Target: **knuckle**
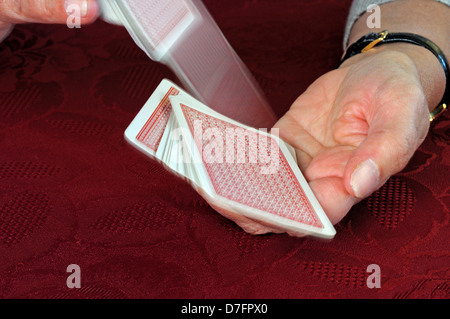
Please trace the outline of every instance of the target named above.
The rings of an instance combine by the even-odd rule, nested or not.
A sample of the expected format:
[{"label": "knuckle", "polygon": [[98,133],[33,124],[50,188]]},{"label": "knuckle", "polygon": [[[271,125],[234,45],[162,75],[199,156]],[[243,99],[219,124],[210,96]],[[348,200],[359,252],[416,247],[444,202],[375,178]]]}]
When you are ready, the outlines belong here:
[{"label": "knuckle", "polygon": [[35,11],[35,13],[39,15],[39,17],[49,21],[53,20],[55,17],[55,3],[52,1],[50,1],[41,0],[36,2],[36,7],[34,8],[30,8],[30,10]]}]

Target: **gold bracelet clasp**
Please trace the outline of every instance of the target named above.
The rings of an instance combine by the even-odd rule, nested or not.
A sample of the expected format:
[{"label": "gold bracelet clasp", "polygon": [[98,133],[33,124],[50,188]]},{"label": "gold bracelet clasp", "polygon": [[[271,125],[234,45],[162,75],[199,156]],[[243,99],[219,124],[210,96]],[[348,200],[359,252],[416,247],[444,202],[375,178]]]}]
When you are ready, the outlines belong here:
[{"label": "gold bracelet clasp", "polygon": [[376,45],[381,42],[385,40],[386,36],[388,35],[388,31],[387,30],[383,30],[385,31],[379,33],[380,37],[377,39],[373,41],[369,44],[363,49],[362,48],[361,53],[364,53],[368,51],[374,47]]},{"label": "gold bracelet clasp", "polygon": [[447,109],[447,105],[444,103],[437,107],[431,112],[430,113],[430,122],[434,121],[437,118]]}]

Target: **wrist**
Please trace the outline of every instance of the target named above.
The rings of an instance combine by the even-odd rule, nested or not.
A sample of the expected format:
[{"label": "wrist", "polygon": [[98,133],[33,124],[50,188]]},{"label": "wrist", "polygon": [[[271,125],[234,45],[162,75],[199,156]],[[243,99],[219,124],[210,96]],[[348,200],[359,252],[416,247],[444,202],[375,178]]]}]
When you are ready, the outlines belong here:
[{"label": "wrist", "polygon": [[[386,45],[386,49],[380,46],[380,50],[395,50],[408,55],[411,60],[415,65],[428,103],[429,110],[431,111],[442,101],[446,86],[446,77],[442,66],[434,54],[425,48],[413,44],[405,43],[393,43]],[[392,45],[392,48],[387,47]]]},{"label": "wrist", "polygon": [[438,105],[444,95],[446,84],[446,78],[442,66],[432,52],[423,47],[408,43],[402,43],[387,43],[376,47],[362,54],[358,54],[352,57],[343,63],[340,67],[347,67],[378,54],[384,54],[388,52],[397,53],[410,61],[415,65],[420,82],[427,100],[428,108],[431,112]]}]

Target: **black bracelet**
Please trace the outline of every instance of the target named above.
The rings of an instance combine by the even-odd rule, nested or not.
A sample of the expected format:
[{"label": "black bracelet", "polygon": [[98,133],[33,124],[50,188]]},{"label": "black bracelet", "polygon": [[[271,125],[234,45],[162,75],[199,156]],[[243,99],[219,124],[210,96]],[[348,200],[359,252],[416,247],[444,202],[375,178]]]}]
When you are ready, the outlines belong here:
[{"label": "black bracelet", "polygon": [[417,34],[405,33],[390,33],[386,30],[379,33],[369,33],[361,38],[347,49],[345,54],[341,61],[341,64],[349,58],[357,54],[366,52],[374,47],[383,43],[405,42],[421,46],[429,50],[436,56],[443,68],[446,78],[446,88],[442,99],[438,106],[430,113],[430,121],[434,120],[446,110],[450,97],[449,71],[450,67],[448,62],[443,52],[435,43],[428,39]]}]

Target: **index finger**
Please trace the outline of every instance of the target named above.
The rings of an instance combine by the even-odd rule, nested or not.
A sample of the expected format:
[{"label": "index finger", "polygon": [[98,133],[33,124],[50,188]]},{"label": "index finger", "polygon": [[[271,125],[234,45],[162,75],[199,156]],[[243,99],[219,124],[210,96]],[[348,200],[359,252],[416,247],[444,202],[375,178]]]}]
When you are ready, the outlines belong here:
[{"label": "index finger", "polygon": [[25,23],[66,23],[68,18],[71,14],[75,14],[79,15],[81,25],[82,24],[92,22],[99,15],[99,7],[96,0],[12,0],[4,0],[0,2],[0,21],[4,23],[14,24]]}]

